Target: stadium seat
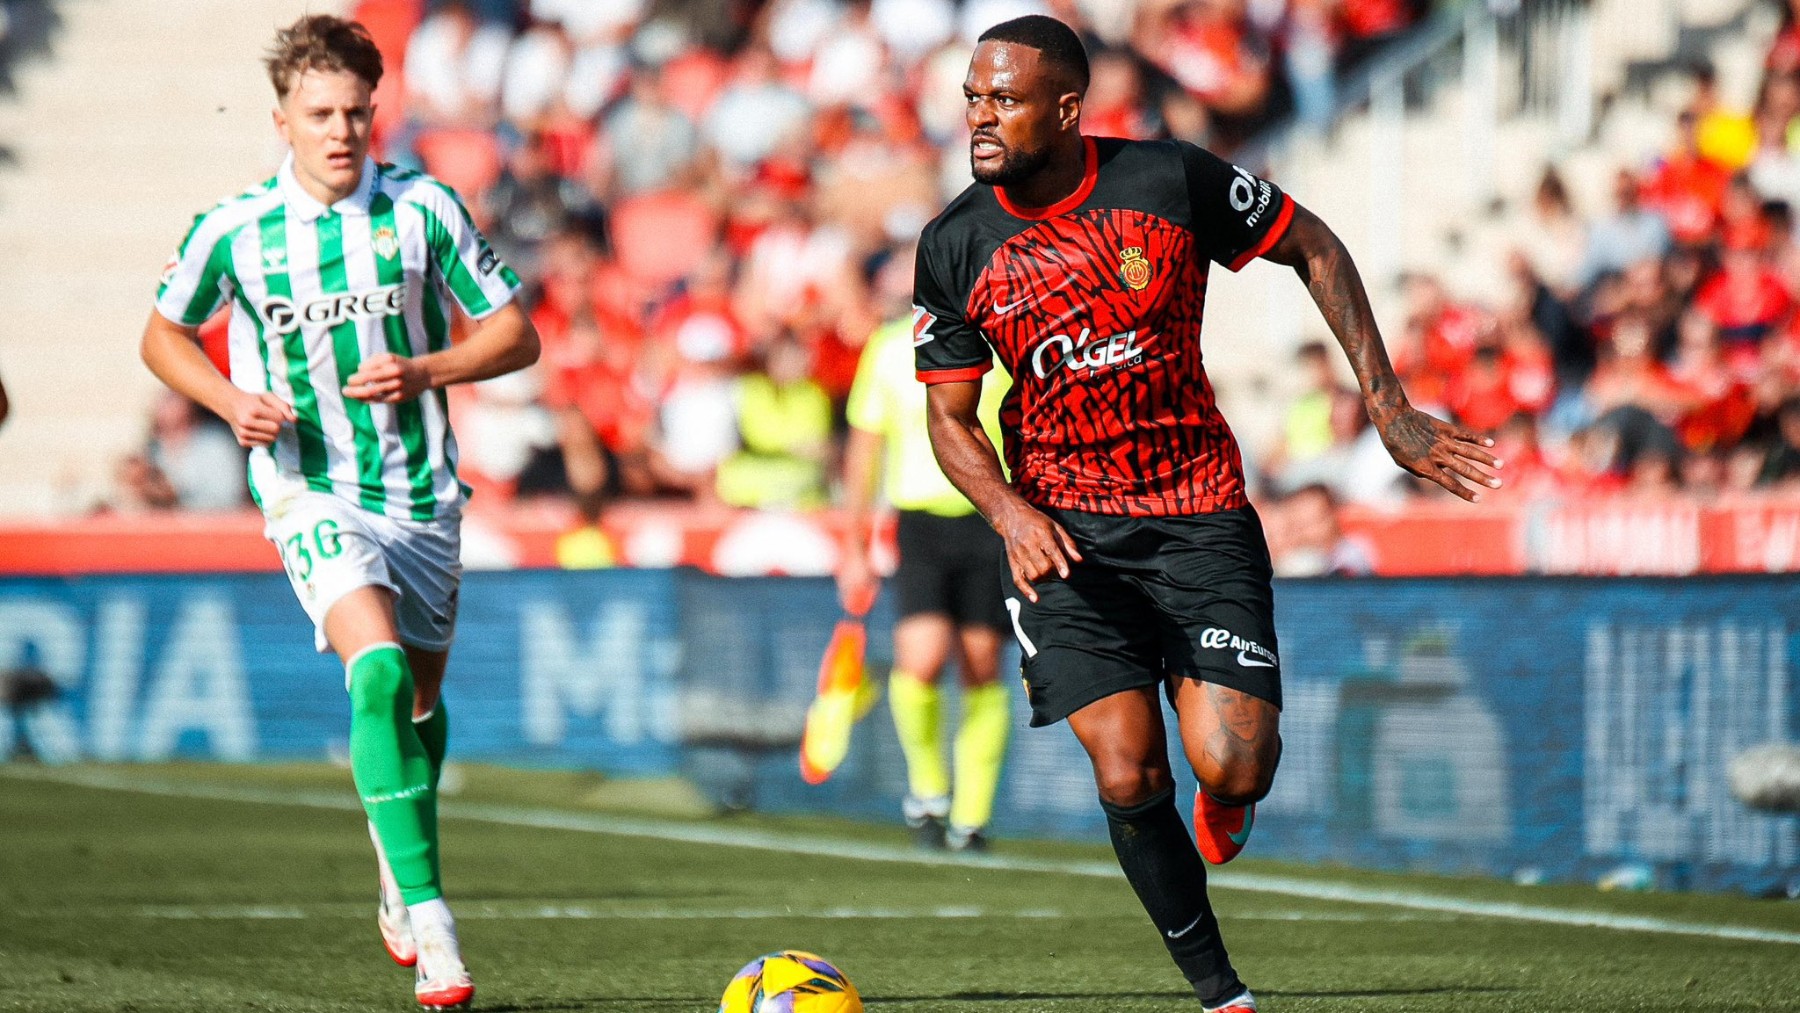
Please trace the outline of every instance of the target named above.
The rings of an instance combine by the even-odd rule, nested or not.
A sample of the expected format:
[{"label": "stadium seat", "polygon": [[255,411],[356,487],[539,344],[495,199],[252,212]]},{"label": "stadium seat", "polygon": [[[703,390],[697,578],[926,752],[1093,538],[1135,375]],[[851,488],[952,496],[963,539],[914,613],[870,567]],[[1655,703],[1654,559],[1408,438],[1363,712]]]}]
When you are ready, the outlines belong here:
[{"label": "stadium seat", "polygon": [[704,49],[694,49],[673,58],[662,68],[662,85],[664,98],[694,122],[701,122],[727,79],[728,67],[725,61],[715,53]]},{"label": "stadium seat", "polygon": [[614,211],[610,227],[618,265],[635,281],[654,287],[669,285],[694,270],[712,249],[719,229],[718,215],[696,195],[678,190],[635,196],[621,203]]},{"label": "stadium seat", "polygon": [[472,129],[434,129],[420,135],[415,143],[416,149],[428,173],[455,189],[466,202],[472,202],[498,180],[503,167],[503,158],[498,141],[490,132]]}]

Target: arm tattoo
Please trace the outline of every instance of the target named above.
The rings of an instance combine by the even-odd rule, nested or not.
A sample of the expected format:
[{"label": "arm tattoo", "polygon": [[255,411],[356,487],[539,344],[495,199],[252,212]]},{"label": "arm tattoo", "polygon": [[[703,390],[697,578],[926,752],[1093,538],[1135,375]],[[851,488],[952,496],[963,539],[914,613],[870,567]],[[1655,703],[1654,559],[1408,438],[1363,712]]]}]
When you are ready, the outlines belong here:
[{"label": "arm tattoo", "polygon": [[1406,405],[1404,394],[1385,351],[1360,274],[1341,241],[1314,217],[1308,221],[1304,257],[1294,266],[1345,352],[1360,383],[1371,412],[1378,417],[1391,414]]}]

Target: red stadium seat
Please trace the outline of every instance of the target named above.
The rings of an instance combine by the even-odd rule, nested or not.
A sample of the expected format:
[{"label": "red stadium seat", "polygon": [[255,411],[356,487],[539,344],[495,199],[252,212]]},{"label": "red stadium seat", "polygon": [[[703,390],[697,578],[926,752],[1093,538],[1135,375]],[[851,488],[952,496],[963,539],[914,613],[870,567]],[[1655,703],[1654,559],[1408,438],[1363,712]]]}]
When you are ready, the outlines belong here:
[{"label": "red stadium seat", "polygon": [[729,67],[725,60],[709,50],[693,49],[671,59],[662,69],[662,87],[664,98],[693,121],[698,122],[702,120],[725,83],[729,72]]},{"label": "red stadium seat", "polygon": [[693,194],[681,191],[666,191],[632,197],[616,206],[610,225],[617,263],[633,280],[654,287],[666,286],[694,271],[713,248],[719,228],[718,218],[710,207]]},{"label": "red stadium seat", "polygon": [[435,129],[420,135],[416,142],[416,148],[428,173],[455,189],[470,204],[497,181],[503,168],[503,158],[497,139],[487,131],[468,129]]}]

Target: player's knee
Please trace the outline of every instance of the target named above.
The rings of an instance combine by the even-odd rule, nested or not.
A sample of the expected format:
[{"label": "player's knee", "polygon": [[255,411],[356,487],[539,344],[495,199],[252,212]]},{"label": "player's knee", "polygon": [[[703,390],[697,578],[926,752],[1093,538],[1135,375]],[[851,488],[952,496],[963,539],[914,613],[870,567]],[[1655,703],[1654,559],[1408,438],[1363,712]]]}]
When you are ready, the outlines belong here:
[{"label": "player's knee", "polygon": [[1147,762],[1117,762],[1096,765],[1096,783],[1101,800],[1113,806],[1128,807],[1139,805],[1168,788],[1173,780],[1166,767]]},{"label": "player's knee", "polygon": [[1271,764],[1250,763],[1226,768],[1217,777],[1210,779],[1203,785],[1208,795],[1219,802],[1233,806],[1245,806],[1257,803],[1266,798],[1272,787],[1275,767]]},{"label": "player's knee", "polygon": [[402,702],[410,713],[415,703],[411,674],[404,655],[398,647],[379,647],[355,657],[349,666],[348,687],[353,713],[370,715],[391,715]]}]

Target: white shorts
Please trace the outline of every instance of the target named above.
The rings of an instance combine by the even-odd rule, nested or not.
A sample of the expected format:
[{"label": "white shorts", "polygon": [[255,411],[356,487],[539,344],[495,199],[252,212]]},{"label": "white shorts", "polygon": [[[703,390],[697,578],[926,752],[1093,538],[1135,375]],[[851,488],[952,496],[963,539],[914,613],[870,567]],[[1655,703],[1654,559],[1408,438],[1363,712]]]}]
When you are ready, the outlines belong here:
[{"label": "white shorts", "polygon": [[448,650],[453,638],[462,565],[460,559],[460,517],[425,521],[398,520],[366,510],[333,495],[308,491],[285,502],[278,512],[265,515],[265,537],[275,544],[296,595],[315,626],[315,643],[320,653],[330,650],[324,632],[325,618],[332,606],[347,594],[364,586],[383,586],[394,593],[399,638],[403,644],[434,651]]}]

